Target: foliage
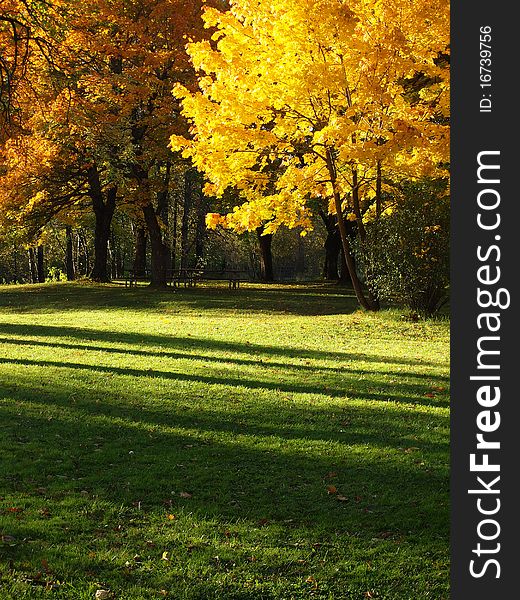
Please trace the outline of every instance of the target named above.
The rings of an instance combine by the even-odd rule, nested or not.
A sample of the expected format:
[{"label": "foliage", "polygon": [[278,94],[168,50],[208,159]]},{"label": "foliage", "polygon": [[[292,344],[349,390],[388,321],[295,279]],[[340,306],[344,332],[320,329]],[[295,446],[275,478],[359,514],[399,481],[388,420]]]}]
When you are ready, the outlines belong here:
[{"label": "foliage", "polygon": [[47,279],[46,277],[46,282],[55,282],[66,281],[67,279],[66,274],[60,269],[57,267],[53,266],[48,269]]},{"label": "foliage", "polygon": [[209,215],[208,226],[222,224],[240,231],[251,230],[266,222],[267,233],[281,226],[311,228],[309,200],[322,197],[337,213],[335,194],[345,210],[353,214],[361,229],[363,214],[375,200],[379,181],[384,189],[399,180],[431,174],[444,165],[449,150],[448,105],[449,3],[445,0],[367,2],[335,0],[234,0],[226,14],[209,8],[204,15],[206,26],[216,29],[212,40],[189,44],[188,51],[200,76],[196,93],[178,84],[174,93],[182,99],[183,113],[192,121],[191,137],[172,136],[172,148],[182,150],[209,177],[208,191],[220,196],[231,186],[241,191],[243,203],[225,216]]},{"label": "foliage", "polygon": [[372,597],[381,600],[446,600],[449,596],[449,498],[448,321],[404,322],[398,312],[360,313],[351,296],[340,294],[335,286],[246,286],[238,293],[219,288],[150,293],[142,288],[62,284],[0,287],[0,451],[1,455],[0,561],[2,600],[48,597],[66,600],[91,600],[99,586],[111,589],[116,599],[141,600],[164,597],[182,600],[348,600]]},{"label": "foliage", "polygon": [[179,117],[172,122],[178,103],[170,93],[175,81],[189,86],[194,77],[185,49],[186,38],[199,39],[204,34],[200,17],[201,0],[187,3],[180,0],[134,0],[122,3],[109,0],[87,0],[82,3],[64,0],[46,9],[52,13],[42,25],[36,13],[25,10],[26,5],[45,6],[46,2],[21,2],[10,0],[14,18],[23,19],[35,30],[44,32],[48,43],[44,46],[33,41],[24,68],[24,97],[18,104],[21,125],[5,143],[0,204],[8,226],[34,224],[27,232],[28,239],[36,237],[40,227],[58,214],[70,221],[90,208],[92,185],[89,174],[95,169],[102,193],[117,188],[119,202],[129,205],[148,203],[162,187],[164,164],[173,157],[167,147],[167,140],[172,131],[185,132],[184,120]]},{"label": "foliage", "polygon": [[417,312],[430,315],[437,311],[447,298],[450,278],[449,260],[450,220],[449,197],[442,182],[424,182],[420,184],[406,186],[403,192],[403,199],[396,208],[381,218],[368,224],[366,243],[356,245],[358,262],[366,277],[368,284],[380,299],[397,300]]}]

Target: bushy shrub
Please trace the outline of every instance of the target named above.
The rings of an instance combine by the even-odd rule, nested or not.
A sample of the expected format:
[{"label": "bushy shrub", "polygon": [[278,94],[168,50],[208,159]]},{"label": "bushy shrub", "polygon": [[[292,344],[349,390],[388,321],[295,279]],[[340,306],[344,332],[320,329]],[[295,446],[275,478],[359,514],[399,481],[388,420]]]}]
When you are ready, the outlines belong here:
[{"label": "bushy shrub", "polygon": [[433,314],[446,302],[449,292],[449,234],[450,215],[449,198],[442,183],[428,182],[421,184],[408,185],[404,190],[404,198],[398,201],[393,211],[382,215],[380,219],[367,224],[367,236],[365,244],[356,243],[355,247],[358,263],[367,284],[376,297],[382,300],[392,300],[403,304],[415,312],[427,315]]},{"label": "bushy shrub", "polygon": [[48,274],[46,280],[46,282],[52,282],[67,281],[67,278],[65,273],[59,268],[55,266],[51,266],[48,270]]}]

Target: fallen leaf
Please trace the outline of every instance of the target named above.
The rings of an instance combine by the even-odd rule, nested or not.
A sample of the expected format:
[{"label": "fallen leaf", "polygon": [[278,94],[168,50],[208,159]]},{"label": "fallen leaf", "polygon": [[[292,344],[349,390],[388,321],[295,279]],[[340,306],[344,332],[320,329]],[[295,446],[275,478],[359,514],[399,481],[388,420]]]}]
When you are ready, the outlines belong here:
[{"label": "fallen leaf", "polygon": [[342,495],[337,495],[336,498],[336,500],[343,502],[349,501],[348,500],[348,498]]},{"label": "fallen leaf", "polygon": [[95,594],[95,599],[98,600],[108,600],[111,596],[111,594],[109,590],[102,589],[98,589]]},{"label": "fallen leaf", "polygon": [[330,494],[336,494],[338,491],[336,487],[332,485],[328,485],[330,486],[327,486],[327,493]]},{"label": "fallen leaf", "polygon": [[184,492],[180,492],[179,495],[182,498],[192,498],[193,494],[192,494],[188,492],[182,491]]},{"label": "fallen leaf", "polygon": [[162,555],[161,559],[167,561],[171,560],[170,559],[170,553],[167,551],[166,551],[162,553]]},{"label": "fallen leaf", "polygon": [[175,520],[176,518],[177,517],[173,514],[168,514],[167,517],[168,520]]}]

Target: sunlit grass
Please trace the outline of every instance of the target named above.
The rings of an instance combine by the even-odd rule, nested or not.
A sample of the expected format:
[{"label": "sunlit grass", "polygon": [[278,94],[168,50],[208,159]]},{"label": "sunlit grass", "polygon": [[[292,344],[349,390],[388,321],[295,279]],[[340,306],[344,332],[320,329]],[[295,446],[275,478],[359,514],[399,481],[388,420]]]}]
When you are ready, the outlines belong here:
[{"label": "sunlit grass", "polygon": [[3,483],[0,514],[1,598],[93,598],[96,589],[112,589],[116,598],[137,600],[165,596],[178,599],[297,599],[301,598],[415,600],[448,598],[448,321],[409,322],[396,310],[367,315],[357,311],[353,297],[332,286],[248,286],[233,293],[219,286],[159,293],[145,289],[127,290],[120,286],[61,285],[0,288],[0,424]]}]

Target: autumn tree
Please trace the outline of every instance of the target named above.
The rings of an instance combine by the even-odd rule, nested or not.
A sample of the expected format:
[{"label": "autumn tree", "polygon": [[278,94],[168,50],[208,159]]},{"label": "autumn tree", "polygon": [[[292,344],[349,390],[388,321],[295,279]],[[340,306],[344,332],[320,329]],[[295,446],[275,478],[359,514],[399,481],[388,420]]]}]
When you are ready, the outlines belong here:
[{"label": "autumn tree", "polygon": [[[164,235],[170,180],[170,167],[175,158],[168,148],[168,137],[172,130],[171,117],[177,112],[178,102],[170,92],[175,82],[191,83],[194,74],[184,47],[188,36],[199,40],[203,33],[199,0],[187,3],[177,0],[133,0],[126,2],[114,0],[87,0],[80,5],[64,0],[65,7],[47,33],[52,42],[52,61],[38,46],[33,53],[28,68],[30,96],[25,103],[23,130],[8,143],[9,156],[5,189],[16,190],[3,199],[20,223],[31,220],[38,225],[80,204],[95,213],[95,256],[91,278],[100,281],[108,281],[107,264],[108,243],[113,216],[117,206],[141,212],[142,221],[147,225],[152,252],[152,285],[165,286],[169,252]],[[179,117],[174,128],[179,133],[186,130],[185,122]],[[225,8],[225,3],[215,0],[214,4]]]},{"label": "autumn tree", "polygon": [[[192,124],[190,137],[172,136],[172,148],[181,150],[209,178],[208,192],[221,196],[230,185],[241,190],[242,203],[225,216],[208,215],[209,226],[223,225],[239,231],[252,230],[267,222],[265,233],[271,233],[280,226],[312,228],[311,200],[322,199],[337,216],[344,212],[356,222],[359,239],[366,242],[364,222],[370,214],[381,215],[383,194],[394,182],[429,175],[445,166],[449,148],[448,105],[449,3],[445,0],[422,0],[412,3],[401,0],[373,1],[349,0],[232,0],[229,13],[207,8],[204,17],[206,26],[215,30],[212,40],[190,44],[187,51],[200,75],[197,92],[178,85],[174,94],[182,99],[183,111]],[[378,305],[362,287],[353,261],[345,220],[339,217],[338,227],[349,272],[359,303],[368,310]],[[272,164],[280,163],[272,190]]]}]

